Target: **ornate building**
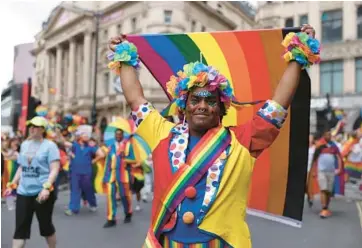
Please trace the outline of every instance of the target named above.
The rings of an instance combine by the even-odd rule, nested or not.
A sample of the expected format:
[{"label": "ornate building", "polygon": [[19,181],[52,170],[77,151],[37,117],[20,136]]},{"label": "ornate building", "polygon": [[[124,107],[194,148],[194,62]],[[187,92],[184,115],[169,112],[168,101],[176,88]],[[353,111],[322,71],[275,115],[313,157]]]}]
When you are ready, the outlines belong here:
[{"label": "ornate building", "polygon": [[[106,55],[108,51],[107,43],[110,37],[123,33],[127,34],[148,33],[177,33],[232,30],[237,29],[245,30],[252,29],[254,13],[252,8],[244,3],[238,2],[138,2],[121,1],[114,2],[75,2],[63,3],[54,9],[42,29],[36,36],[35,47],[32,52],[36,59],[36,69],[33,78],[33,95],[39,98],[51,108],[66,112],[78,112],[90,117],[94,82],[94,74],[95,63],[97,63],[97,101],[98,122],[109,122],[115,115],[125,115],[129,112],[122,94],[116,93],[114,86],[116,78],[108,69]],[[165,95],[150,73],[143,67],[140,72],[140,80],[145,90],[146,97],[159,109],[165,107],[168,102]],[[96,48],[95,33],[96,29],[95,20],[95,13],[101,14],[99,29],[99,44]],[[98,61],[95,61],[95,51],[98,51]]]},{"label": "ornate building", "polygon": [[284,2],[264,1],[259,3],[256,17],[257,27],[269,28],[270,27],[295,27],[307,23],[313,25],[317,33],[317,38],[321,40],[323,49],[321,54],[322,62],[319,66],[313,66],[309,71],[312,83],[312,99],[311,103],[312,113],[311,118],[312,128],[315,121],[315,116],[312,111],[326,106],[326,94],[330,94],[332,106],[342,108],[348,111],[352,114],[362,107],[362,1],[346,1],[342,2],[334,1],[326,2],[304,1],[294,1]]}]

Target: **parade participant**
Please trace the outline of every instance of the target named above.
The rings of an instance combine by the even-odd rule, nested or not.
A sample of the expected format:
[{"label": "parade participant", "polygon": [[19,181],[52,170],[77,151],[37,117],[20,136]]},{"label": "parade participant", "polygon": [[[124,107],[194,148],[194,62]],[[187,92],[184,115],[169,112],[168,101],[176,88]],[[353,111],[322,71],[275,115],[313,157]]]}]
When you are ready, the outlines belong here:
[{"label": "parade participant", "polygon": [[150,154],[147,159],[143,162],[144,174],[145,180],[143,189],[141,190],[141,194],[143,202],[147,202],[149,198],[152,200],[153,188],[153,173],[152,169],[153,167],[152,154]]},{"label": "parade participant", "polygon": [[80,208],[81,196],[83,190],[86,199],[89,206],[89,210],[93,212],[96,211],[97,207],[96,199],[94,190],[94,186],[92,184],[92,161],[95,156],[101,157],[105,157],[102,151],[96,146],[93,147],[89,146],[89,142],[90,138],[88,134],[84,132],[79,133],[79,140],[71,143],[69,142],[63,141],[66,147],[71,147],[71,153],[73,154],[70,165],[70,184],[71,188],[70,201],[68,208],[65,212],[66,215],[70,216],[76,213],[79,213]]},{"label": "parade participant", "polygon": [[[12,181],[14,177],[18,167],[17,161],[20,148],[17,139],[13,138],[9,140],[10,148],[5,151],[3,151],[4,155],[4,172],[2,178],[2,193],[4,193],[7,184]],[[13,191],[10,195],[6,196],[6,201],[8,209],[9,210],[13,210],[14,208],[14,202],[16,194],[16,190],[13,190]]]},{"label": "parade participant", "polygon": [[125,158],[126,153],[127,153],[122,130],[118,129],[115,132],[115,143],[110,146],[106,161],[105,168],[105,172],[103,182],[106,186],[107,202],[107,221],[104,225],[104,228],[112,227],[116,225],[117,202],[116,195],[117,190],[120,195],[125,214],[124,223],[130,223],[132,216],[132,194],[130,180],[130,172],[127,166]]},{"label": "parade participant", "polygon": [[[103,140],[101,140],[99,144],[100,149],[102,150],[105,155],[105,157],[101,158],[102,157],[97,157],[92,160],[93,168],[93,183],[95,190],[95,192],[99,194],[103,194],[105,193],[105,189],[103,181],[104,177],[105,169],[105,164],[108,153],[108,149]],[[119,196],[117,199],[118,200]]]},{"label": "parade participant", "polygon": [[287,110],[298,87],[301,69],[319,60],[319,43],[314,38],[314,29],[308,25],[303,25],[301,34],[289,33],[283,43],[284,47],[293,42],[294,50],[290,46],[285,58],[289,63],[276,89],[272,100],[268,100],[251,121],[236,127],[227,128],[220,124],[233,100],[233,92],[229,81],[214,68],[198,62],[185,65],[182,72],[179,72],[177,77],[173,76],[167,84],[169,94],[175,99],[178,106],[184,115],[184,120],[179,124],[170,123],[159,114],[145,98],[135,68],[140,64],[137,60],[137,49],[122,36],[114,38],[110,41],[110,49],[115,52],[108,57],[113,60],[109,65],[119,75],[124,96],[133,111],[132,116],[138,128],[137,132],[149,145],[153,152],[155,183],[151,225],[147,235],[144,247],[241,247],[246,248],[251,247],[250,234],[245,220],[247,199],[253,167],[256,159],[276,138],[287,114]]},{"label": "parade participant", "polygon": [[52,221],[52,217],[55,199],[53,187],[59,171],[59,151],[55,143],[45,138],[45,130],[47,126],[47,121],[42,117],[35,117],[27,122],[29,129],[29,138],[21,144],[20,152],[17,160],[19,167],[12,182],[7,185],[6,194],[10,194],[13,189],[17,189],[16,212],[16,224],[13,242],[13,248],[21,248],[25,247],[25,240],[30,238],[31,226],[34,212],[35,212],[39,223],[40,235],[46,238],[49,248],[56,248],[56,242],[55,229]]},{"label": "parade participant", "polygon": [[341,155],[337,146],[331,139],[332,138],[330,129],[326,129],[323,133],[322,139],[317,142],[315,151],[312,162],[311,176],[316,177],[318,181],[318,185],[320,190],[321,198],[322,211],[320,213],[320,218],[326,218],[331,216],[331,212],[329,208],[330,201],[333,193],[335,181],[335,175],[340,175],[343,171],[343,160]]},{"label": "parade participant", "polygon": [[135,211],[140,211],[141,209],[141,204],[140,206],[141,200],[141,191],[144,187],[145,183],[145,178],[144,163],[134,163],[129,165],[131,169],[132,184],[132,188],[133,192],[136,196],[137,206],[136,204]]},{"label": "parade participant", "polygon": [[361,137],[362,135],[359,135],[357,131],[356,131],[352,133],[351,137],[347,140],[343,146],[342,152],[342,156],[345,160],[345,169],[347,177],[347,181],[351,178],[358,179],[362,178],[362,158]]}]

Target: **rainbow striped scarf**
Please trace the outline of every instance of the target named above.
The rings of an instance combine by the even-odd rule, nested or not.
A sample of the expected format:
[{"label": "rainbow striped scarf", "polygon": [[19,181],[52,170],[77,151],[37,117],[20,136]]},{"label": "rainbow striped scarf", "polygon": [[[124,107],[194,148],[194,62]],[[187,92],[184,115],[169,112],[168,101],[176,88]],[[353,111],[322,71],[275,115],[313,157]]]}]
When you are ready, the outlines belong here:
[{"label": "rainbow striped scarf", "polygon": [[211,129],[204,135],[188,156],[186,164],[182,165],[174,175],[171,183],[160,200],[161,203],[158,207],[145,241],[144,248],[150,248],[161,247],[157,239],[160,235],[163,227],[174,212],[177,207],[185,197],[184,192],[187,187],[195,185],[202,177],[231,142],[231,137],[228,132],[228,130],[221,126]]}]

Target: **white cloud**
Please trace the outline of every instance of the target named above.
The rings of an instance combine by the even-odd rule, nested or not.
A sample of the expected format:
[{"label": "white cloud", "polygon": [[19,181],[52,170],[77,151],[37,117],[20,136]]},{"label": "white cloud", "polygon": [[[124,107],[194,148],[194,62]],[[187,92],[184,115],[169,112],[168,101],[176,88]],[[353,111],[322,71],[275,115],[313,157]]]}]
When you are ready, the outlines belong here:
[{"label": "white cloud", "polygon": [[34,42],[34,37],[41,29],[43,21],[46,21],[52,10],[54,8],[61,2],[59,1],[2,1],[0,4],[0,21],[2,36],[0,40],[1,67],[0,74],[0,84],[1,90],[5,88],[8,82],[12,79],[13,67],[14,46],[24,43]]}]

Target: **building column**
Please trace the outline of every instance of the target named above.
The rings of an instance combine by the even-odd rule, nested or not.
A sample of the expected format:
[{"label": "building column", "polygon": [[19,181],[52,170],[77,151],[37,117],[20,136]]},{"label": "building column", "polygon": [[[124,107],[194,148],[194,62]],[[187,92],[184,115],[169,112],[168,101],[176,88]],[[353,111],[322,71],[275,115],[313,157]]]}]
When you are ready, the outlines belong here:
[{"label": "building column", "polygon": [[83,95],[86,96],[90,95],[91,81],[92,76],[91,78],[92,52],[91,46],[92,44],[92,33],[87,31],[84,35],[84,46],[83,53],[84,57],[83,66]]},{"label": "building column", "polygon": [[355,85],[356,80],[355,75],[356,77],[355,68],[355,59],[353,58],[347,58],[349,59],[345,59],[343,65],[343,87],[344,93],[350,94],[351,93],[355,93],[355,89],[356,83]]},{"label": "building column", "polygon": [[316,32],[316,39],[321,40],[322,34],[321,16],[320,7],[321,2],[306,2],[306,4],[308,4],[308,20],[313,26]]},{"label": "building column", "polygon": [[69,51],[69,62],[68,81],[68,90],[67,95],[69,99],[72,99],[75,95],[75,76],[76,50],[76,44],[74,39],[73,38],[70,40]]},{"label": "building column", "polygon": [[61,86],[62,88],[61,81],[62,62],[62,58],[63,48],[59,45],[57,46],[56,55],[56,71],[55,86],[56,90],[55,99],[56,101],[60,101],[61,97]]},{"label": "building column", "polygon": [[311,81],[311,92],[312,96],[319,96],[320,94],[320,70],[319,65],[315,65],[310,68],[309,69],[309,74]]},{"label": "building column", "polygon": [[50,54],[47,50],[45,53],[45,69],[44,74],[43,91],[43,97],[42,102],[43,100],[44,104],[48,104],[49,106],[49,95],[50,77]]},{"label": "building column", "polygon": [[348,1],[344,1],[343,4],[343,40],[355,40],[357,37],[357,12],[356,3],[354,2]]}]

